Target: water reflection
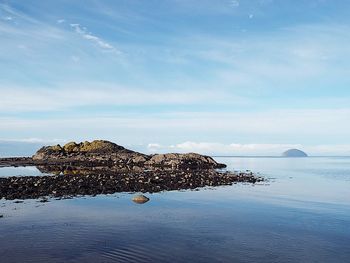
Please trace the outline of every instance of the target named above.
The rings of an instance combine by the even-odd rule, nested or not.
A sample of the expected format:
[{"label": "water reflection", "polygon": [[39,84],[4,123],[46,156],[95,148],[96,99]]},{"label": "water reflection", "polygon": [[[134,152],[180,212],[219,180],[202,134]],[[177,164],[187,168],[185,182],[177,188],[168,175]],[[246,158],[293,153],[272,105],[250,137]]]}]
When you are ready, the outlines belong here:
[{"label": "water reflection", "polygon": [[[71,263],[88,262],[229,262],[261,263],[298,262],[348,262],[350,257],[350,202],[349,195],[350,183],[345,172],[343,180],[331,176],[350,169],[350,159],[340,161],[332,158],[316,159],[309,158],[305,160],[237,158],[220,160],[229,164],[229,169],[261,171],[265,176],[275,178],[274,182],[267,186],[248,184],[239,184],[198,191],[168,191],[144,195],[152,201],[140,205],[134,204],[132,200],[134,196],[126,193],[69,199],[40,203],[36,200],[25,200],[23,204],[5,200],[0,201],[0,214],[5,215],[0,220],[0,262],[44,262],[48,263],[67,262]],[[59,177],[77,177],[73,174]]]}]

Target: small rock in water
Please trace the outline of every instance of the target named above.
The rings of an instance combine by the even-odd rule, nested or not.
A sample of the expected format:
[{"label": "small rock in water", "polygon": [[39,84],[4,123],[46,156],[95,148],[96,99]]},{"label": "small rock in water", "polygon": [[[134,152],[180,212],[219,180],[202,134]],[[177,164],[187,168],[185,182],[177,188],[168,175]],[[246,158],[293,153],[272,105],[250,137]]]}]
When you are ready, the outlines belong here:
[{"label": "small rock in water", "polygon": [[150,199],[147,197],[143,195],[136,195],[138,196],[134,196],[132,199],[132,201],[139,204],[143,204],[149,201]]},{"label": "small rock in water", "polygon": [[4,217],[1,213],[0,216],[0,218],[3,218]]}]

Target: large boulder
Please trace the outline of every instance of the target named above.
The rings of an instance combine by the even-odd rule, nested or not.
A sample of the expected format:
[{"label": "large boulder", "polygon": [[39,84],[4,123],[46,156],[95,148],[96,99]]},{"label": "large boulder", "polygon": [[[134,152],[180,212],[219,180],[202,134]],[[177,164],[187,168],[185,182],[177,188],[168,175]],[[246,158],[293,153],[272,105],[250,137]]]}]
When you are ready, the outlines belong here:
[{"label": "large boulder", "polygon": [[32,158],[34,159],[32,160],[43,160],[49,158],[55,157],[57,158],[64,155],[64,149],[58,144],[59,145],[51,146],[45,146],[38,150]]},{"label": "large boulder", "polygon": [[102,140],[95,140],[91,142],[86,141],[79,143],[74,142],[70,142],[64,145],[63,147],[59,145],[51,146],[45,146],[38,150],[34,156],[33,155],[33,160],[39,160],[63,158],[68,158],[73,156],[86,155],[91,155],[96,154],[96,155],[119,154],[131,154],[136,152],[134,152],[114,143],[108,141]]},{"label": "large boulder", "polygon": [[200,168],[222,168],[226,167],[226,165],[218,163],[211,157],[194,153],[181,154],[177,153],[169,153],[167,154],[156,154],[151,157],[151,159],[146,162],[145,161],[145,165],[154,166],[166,167],[177,168],[195,168],[193,169]]}]

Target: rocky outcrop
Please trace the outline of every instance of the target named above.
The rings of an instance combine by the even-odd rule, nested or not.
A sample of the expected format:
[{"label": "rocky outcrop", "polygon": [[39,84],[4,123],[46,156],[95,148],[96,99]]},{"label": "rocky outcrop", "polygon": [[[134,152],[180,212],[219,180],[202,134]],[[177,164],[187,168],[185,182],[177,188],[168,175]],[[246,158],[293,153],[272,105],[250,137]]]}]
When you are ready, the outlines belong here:
[{"label": "rocky outcrop", "polygon": [[64,145],[63,147],[59,145],[51,146],[45,146],[38,150],[36,154],[33,156],[33,160],[61,159],[66,159],[70,157],[85,156],[89,156],[102,155],[100,156],[111,154],[130,155],[137,154],[141,156],[142,154],[134,152],[116,144],[108,141],[100,140],[94,140],[96,141],[89,142],[87,141],[79,143],[74,142],[70,142]]},{"label": "rocky outcrop", "polygon": [[174,153],[164,154],[146,155],[138,152],[132,151],[114,143],[108,141],[96,140],[97,141],[77,143],[73,142],[68,143],[63,146],[58,145],[42,147],[32,158],[35,164],[41,165],[50,164],[48,165],[63,164],[93,166],[99,165],[108,166],[132,167],[137,166],[147,168],[156,168],[158,167],[174,169],[198,169],[221,168],[227,167],[226,165],[217,163],[213,158],[195,153],[181,154]]},{"label": "rocky outcrop", "polygon": [[145,165],[152,166],[166,167],[179,168],[190,168],[194,169],[207,168],[223,168],[227,165],[217,163],[212,157],[206,156],[194,153],[183,154],[173,153],[169,153],[167,154],[157,154],[152,156],[149,160],[145,162]]}]

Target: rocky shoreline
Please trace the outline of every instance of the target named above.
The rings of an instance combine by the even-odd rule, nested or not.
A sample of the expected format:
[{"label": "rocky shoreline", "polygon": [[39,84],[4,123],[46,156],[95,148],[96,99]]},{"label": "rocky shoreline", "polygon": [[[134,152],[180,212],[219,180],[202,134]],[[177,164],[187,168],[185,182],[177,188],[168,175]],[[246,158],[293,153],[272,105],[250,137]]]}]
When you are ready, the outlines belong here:
[{"label": "rocky shoreline", "polygon": [[157,170],[155,171],[133,172],[121,173],[105,170],[85,170],[81,172],[78,170],[72,170],[64,174],[56,175],[14,177],[0,178],[0,197],[8,200],[21,199],[34,199],[44,197],[67,197],[88,195],[109,194],[120,192],[131,192],[152,193],[164,191],[194,189],[211,186],[231,185],[238,182],[243,182],[254,183],[263,181],[263,178],[255,176],[253,173],[243,173],[221,172],[214,170],[182,171]]},{"label": "rocky shoreline", "polygon": [[0,198],[11,200],[18,199],[31,199],[47,197],[63,198],[74,196],[106,194],[112,194],[118,192],[132,192],[151,193],[164,191],[194,189],[210,186],[231,185],[238,182],[254,183],[263,181],[263,178],[257,176],[250,172],[223,172],[217,169],[226,167],[226,165],[218,163],[211,157],[193,153],[185,154],[165,154],[147,155],[129,150],[110,142],[100,141],[77,143],[72,142],[61,147],[60,145],[43,147],[32,157],[0,158],[0,167],[9,166],[35,166],[42,172],[44,176],[29,176],[0,178]]}]

